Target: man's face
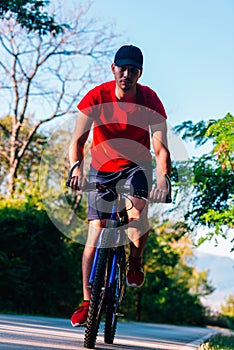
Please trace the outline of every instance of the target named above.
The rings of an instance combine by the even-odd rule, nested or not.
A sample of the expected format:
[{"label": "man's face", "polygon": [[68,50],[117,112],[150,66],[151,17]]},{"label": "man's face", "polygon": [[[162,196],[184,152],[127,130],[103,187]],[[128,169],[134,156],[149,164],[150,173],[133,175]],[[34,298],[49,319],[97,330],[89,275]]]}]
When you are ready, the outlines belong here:
[{"label": "man's face", "polygon": [[123,91],[128,91],[134,88],[142,72],[141,70],[132,65],[128,65],[118,66],[114,64],[113,63],[111,67],[117,84]]}]

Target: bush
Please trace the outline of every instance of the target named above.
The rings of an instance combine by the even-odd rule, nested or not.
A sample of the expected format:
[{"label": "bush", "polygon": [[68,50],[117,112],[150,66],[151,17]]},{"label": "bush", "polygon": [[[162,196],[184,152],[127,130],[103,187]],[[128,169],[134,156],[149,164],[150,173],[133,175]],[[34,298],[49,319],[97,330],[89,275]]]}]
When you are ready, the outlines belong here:
[{"label": "bush", "polygon": [[1,228],[0,239],[0,309],[4,312],[11,312],[57,316],[68,316],[74,307],[80,300],[82,296],[81,279],[81,261],[82,247],[76,243],[69,241],[52,223],[49,219],[45,211],[30,201],[16,200],[2,201],[0,207],[0,224]]},{"label": "bush", "polygon": [[234,340],[234,336],[232,335],[225,335],[220,334],[213,336],[209,341],[201,345],[202,346],[198,349],[201,350],[233,350]]},{"label": "bush", "polygon": [[219,314],[220,315],[212,316],[207,316],[206,320],[206,324],[212,326],[224,328],[230,329],[234,330],[234,318]]}]

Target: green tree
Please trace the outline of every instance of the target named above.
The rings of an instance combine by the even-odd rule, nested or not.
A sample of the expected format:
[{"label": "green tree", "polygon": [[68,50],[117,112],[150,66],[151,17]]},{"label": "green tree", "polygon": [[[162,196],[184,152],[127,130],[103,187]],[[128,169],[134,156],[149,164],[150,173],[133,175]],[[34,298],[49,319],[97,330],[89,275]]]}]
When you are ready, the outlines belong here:
[{"label": "green tree", "polygon": [[226,301],[224,305],[221,305],[221,314],[229,317],[232,317],[234,321],[234,294],[230,295],[226,300]]},{"label": "green tree", "polygon": [[221,305],[221,309],[219,313],[216,317],[216,318],[211,319],[215,325],[216,325],[234,330],[234,294],[232,294],[226,299],[224,304]]},{"label": "green tree", "polygon": [[35,31],[40,35],[44,35],[49,33],[56,34],[61,33],[66,26],[67,25],[56,23],[55,18],[48,13],[45,9],[51,1],[45,0],[0,0],[0,18],[6,20],[15,19],[23,28],[27,28],[28,31]]},{"label": "green tree", "polygon": [[189,167],[192,174],[190,185],[192,186],[192,194],[190,206],[187,211],[186,218],[193,228],[200,224],[211,228],[208,234],[199,241],[201,244],[207,238],[211,239],[215,235],[221,234],[227,238],[229,230],[233,228],[234,224],[234,178],[233,174],[234,166],[234,118],[229,112],[224,118],[216,120],[209,120],[206,124],[203,120],[194,125],[190,120],[185,122],[175,128],[178,133],[181,133],[184,140],[194,140],[197,147],[207,143],[211,144],[211,150],[210,152],[190,161]]},{"label": "green tree", "polygon": [[[15,192],[18,194],[24,191],[28,191],[29,186],[30,188],[30,183],[38,181],[38,174],[37,176],[38,167],[45,144],[48,136],[40,132],[35,132],[27,149],[22,159],[19,163],[19,167],[17,171],[17,178],[15,181]],[[0,138],[2,141],[0,144],[0,179],[2,183],[7,177],[9,171],[10,165],[10,137],[12,133],[12,119],[9,115],[1,119],[0,128]],[[31,121],[26,118],[26,123],[22,126],[21,131],[21,138],[19,141],[23,142],[23,140],[27,138],[28,133],[31,127]]]}]

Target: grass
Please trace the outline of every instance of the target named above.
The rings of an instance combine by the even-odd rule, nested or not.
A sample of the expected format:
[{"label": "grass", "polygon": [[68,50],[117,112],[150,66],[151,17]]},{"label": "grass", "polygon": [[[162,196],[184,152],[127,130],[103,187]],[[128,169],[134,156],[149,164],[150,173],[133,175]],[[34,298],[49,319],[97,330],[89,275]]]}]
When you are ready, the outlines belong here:
[{"label": "grass", "polygon": [[220,334],[213,336],[209,341],[201,345],[200,350],[234,350],[234,335],[225,335]]}]

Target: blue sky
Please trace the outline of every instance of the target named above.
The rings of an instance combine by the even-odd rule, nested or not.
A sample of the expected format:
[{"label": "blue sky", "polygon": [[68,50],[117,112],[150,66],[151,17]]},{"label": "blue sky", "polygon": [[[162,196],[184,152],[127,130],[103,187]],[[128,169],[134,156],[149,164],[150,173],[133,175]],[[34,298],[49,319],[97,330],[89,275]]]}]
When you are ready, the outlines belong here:
[{"label": "blue sky", "polygon": [[234,90],[233,86],[234,76],[234,0],[228,0],[147,0],[143,1],[135,0],[121,0],[115,1],[95,0],[91,8],[91,13],[105,21],[113,21],[116,25],[116,31],[122,35],[119,41],[120,45],[132,43],[140,47],[144,55],[144,70],[141,82],[154,88],[162,100],[168,113],[168,120],[173,125],[190,119],[195,122],[203,119],[218,118],[222,117],[228,112],[234,113]]}]

